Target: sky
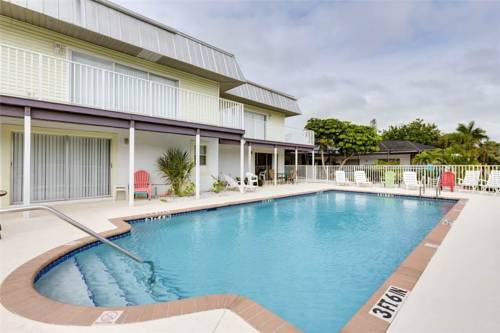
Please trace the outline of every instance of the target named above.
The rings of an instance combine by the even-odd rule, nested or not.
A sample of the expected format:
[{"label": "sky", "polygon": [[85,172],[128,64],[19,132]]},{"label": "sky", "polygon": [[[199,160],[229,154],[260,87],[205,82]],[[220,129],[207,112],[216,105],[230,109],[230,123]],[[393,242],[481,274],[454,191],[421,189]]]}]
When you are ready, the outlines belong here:
[{"label": "sky", "polygon": [[113,0],[121,5],[234,54],[247,79],[298,97],[303,115],[287,119],[287,126],[299,128],[311,117],[337,118],[367,125],[371,119],[376,119],[380,131],[391,124],[399,124],[419,118],[436,123],[443,132],[453,131],[459,123],[475,120],[477,125],[485,129],[493,140],[500,141],[500,1],[349,1],[209,1]]}]

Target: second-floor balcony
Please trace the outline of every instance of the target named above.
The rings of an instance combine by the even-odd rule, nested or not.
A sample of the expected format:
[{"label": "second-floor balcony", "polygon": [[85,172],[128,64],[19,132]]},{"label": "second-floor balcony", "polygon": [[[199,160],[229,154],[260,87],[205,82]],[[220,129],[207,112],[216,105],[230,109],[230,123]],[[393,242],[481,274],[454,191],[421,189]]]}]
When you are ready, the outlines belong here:
[{"label": "second-floor balcony", "polygon": [[286,142],[291,144],[314,145],[314,132],[309,130],[295,128],[284,126],[277,128],[269,128],[268,124],[264,117],[260,118],[248,115],[248,112],[245,117],[245,137],[251,139],[265,140]]},{"label": "second-floor balcony", "polygon": [[86,64],[7,45],[0,43],[0,94],[77,105],[120,112],[136,114],[231,128],[244,129],[244,116],[243,105],[240,103],[158,82],[153,81]]}]

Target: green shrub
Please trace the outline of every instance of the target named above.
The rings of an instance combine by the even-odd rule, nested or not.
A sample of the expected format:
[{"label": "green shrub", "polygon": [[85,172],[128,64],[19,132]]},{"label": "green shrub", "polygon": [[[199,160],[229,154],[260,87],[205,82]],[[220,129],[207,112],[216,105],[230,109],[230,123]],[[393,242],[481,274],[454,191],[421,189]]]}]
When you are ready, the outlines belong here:
[{"label": "green shrub", "polygon": [[192,186],[194,194],[194,184],[189,181],[190,175],[193,168],[194,164],[188,153],[176,148],[171,148],[157,160],[157,166],[163,177],[171,186],[174,195],[184,196]]}]

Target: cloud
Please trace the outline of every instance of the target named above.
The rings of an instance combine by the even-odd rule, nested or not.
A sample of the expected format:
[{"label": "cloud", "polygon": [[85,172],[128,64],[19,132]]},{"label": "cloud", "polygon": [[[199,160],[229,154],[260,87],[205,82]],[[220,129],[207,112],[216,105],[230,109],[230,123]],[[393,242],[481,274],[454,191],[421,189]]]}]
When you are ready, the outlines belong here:
[{"label": "cloud", "polygon": [[156,0],[137,1],[129,0],[115,0],[120,4],[235,54],[245,75],[249,79],[297,96],[304,115],[286,120],[290,126],[301,127],[309,117],[335,117],[366,124],[375,117],[380,127],[421,118],[435,122],[445,131],[452,131],[459,122],[475,120],[478,125],[486,129],[492,138],[500,141],[500,37],[499,2],[331,2],[291,1],[287,2],[237,1],[183,1],[175,2]]}]

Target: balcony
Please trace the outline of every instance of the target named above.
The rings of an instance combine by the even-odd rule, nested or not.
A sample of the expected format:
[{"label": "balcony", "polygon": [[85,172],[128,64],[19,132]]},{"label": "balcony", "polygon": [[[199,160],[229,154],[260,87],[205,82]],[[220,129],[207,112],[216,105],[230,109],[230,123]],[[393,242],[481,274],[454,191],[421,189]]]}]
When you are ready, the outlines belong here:
[{"label": "balcony", "polygon": [[272,133],[268,133],[267,121],[265,121],[247,116],[245,118],[245,138],[251,139],[275,141],[285,142],[293,144],[314,145],[314,132],[309,130],[293,128],[284,126],[278,131],[272,131]]},{"label": "balcony", "polygon": [[314,139],[315,141],[314,133],[313,131],[304,129],[300,129],[288,127],[285,126],[284,131],[284,141],[287,142],[308,145],[314,145]]},{"label": "balcony", "polygon": [[230,128],[243,129],[244,117],[243,104],[213,96],[204,94],[104,69],[3,44],[0,44],[0,94],[89,107],[125,113],[137,114]]}]

